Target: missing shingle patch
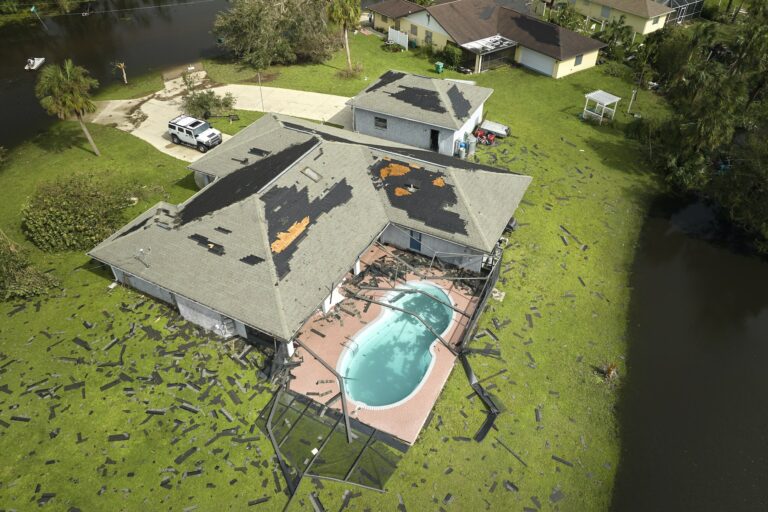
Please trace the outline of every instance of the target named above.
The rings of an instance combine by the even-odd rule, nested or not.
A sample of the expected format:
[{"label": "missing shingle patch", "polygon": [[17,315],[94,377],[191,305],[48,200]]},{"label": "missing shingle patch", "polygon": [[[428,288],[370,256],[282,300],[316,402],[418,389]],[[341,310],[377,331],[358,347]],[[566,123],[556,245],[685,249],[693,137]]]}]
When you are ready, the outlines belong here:
[{"label": "missing shingle patch", "polygon": [[447,112],[441,101],[437,91],[414,87],[399,86],[400,90],[395,93],[390,93],[391,97],[423,110],[438,113],[445,113]]}]

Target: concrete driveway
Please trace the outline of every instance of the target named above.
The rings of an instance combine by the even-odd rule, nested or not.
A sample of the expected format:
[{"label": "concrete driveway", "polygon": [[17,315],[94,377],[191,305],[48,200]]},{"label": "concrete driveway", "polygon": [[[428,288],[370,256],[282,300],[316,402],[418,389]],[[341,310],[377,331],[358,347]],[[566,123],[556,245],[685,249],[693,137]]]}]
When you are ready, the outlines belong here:
[{"label": "concrete driveway", "polygon": [[[172,143],[167,132],[167,122],[181,113],[181,95],[184,87],[180,79],[166,81],[164,90],[141,99],[97,102],[98,110],[86,120],[94,123],[114,126],[144,140],[157,149],[173,157],[189,162],[193,162],[202,156],[196,149]],[[235,107],[239,109],[270,112],[337,124],[347,128],[351,127],[351,110],[344,104],[350,99],[345,97],[309,92],[253,85],[230,84],[211,88],[220,94],[230,93],[236,98]],[[198,72],[195,79],[203,80],[205,76],[203,72]],[[231,137],[223,133],[223,141]]]}]

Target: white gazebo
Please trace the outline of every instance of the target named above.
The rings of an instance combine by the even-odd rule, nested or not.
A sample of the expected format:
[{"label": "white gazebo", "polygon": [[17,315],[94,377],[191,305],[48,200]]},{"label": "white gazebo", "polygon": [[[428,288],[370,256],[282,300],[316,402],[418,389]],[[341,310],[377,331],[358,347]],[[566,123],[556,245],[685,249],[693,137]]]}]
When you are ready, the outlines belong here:
[{"label": "white gazebo", "polygon": [[[582,117],[585,119],[596,119],[601,124],[606,116],[610,116],[610,119],[613,120],[616,112],[617,105],[621,98],[607,92],[600,90],[596,90],[585,95],[586,100]],[[595,106],[590,106],[590,102],[594,102]]]}]

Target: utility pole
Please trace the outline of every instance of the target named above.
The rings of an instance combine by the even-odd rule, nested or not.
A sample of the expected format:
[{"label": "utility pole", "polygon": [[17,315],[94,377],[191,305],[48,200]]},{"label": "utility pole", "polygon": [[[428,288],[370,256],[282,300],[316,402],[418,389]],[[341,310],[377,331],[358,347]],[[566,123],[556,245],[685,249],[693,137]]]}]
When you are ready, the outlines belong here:
[{"label": "utility pole", "polygon": [[48,28],[39,15],[35,5],[32,5],[31,9],[30,7],[30,12],[34,13],[47,32]]},{"label": "utility pole", "polygon": [[628,115],[630,113],[633,103],[636,97],[638,90],[633,88],[627,112]]},{"label": "utility pole", "polygon": [[261,83],[261,78],[260,71],[258,71],[257,76],[258,74],[258,79],[259,89],[261,101],[261,112],[265,112],[264,108],[263,91]]}]

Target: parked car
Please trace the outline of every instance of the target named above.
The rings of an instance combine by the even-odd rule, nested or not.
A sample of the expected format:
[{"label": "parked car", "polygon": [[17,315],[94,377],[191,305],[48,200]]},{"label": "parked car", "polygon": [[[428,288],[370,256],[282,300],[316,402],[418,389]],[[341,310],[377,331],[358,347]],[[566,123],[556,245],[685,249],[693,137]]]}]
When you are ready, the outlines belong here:
[{"label": "parked car", "polygon": [[168,125],[168,131],[174,144],[183,144],[197,148],[200,152],[204,153],[216,146],[222,142],[222,136],[220,131],[212,128],[208,122],[184,115],[180,115],[170,121]]}]

